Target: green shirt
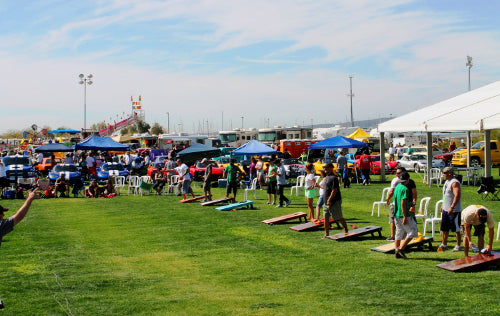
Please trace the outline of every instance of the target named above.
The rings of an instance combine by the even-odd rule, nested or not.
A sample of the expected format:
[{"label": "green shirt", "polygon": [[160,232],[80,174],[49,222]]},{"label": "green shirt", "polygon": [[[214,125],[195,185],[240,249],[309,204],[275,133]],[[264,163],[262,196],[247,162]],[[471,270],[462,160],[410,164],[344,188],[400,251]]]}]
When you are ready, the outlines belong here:
[{"label": "green shirt", "polygon": [[400,183],[401,184],[398,184],[394,190],[394,216],[397,218],[403,218],[403,212],[401,206],[401,202],[402,200],[406,200],[406,216],[408,217],[410,216],[409,197],[409,190],[405,185]]},{"label": "green shirt", "polygon": [[241,173],[241,169],[238,166],[234,165],[228,165],[224,170],[224,171],[227,175],[227,182],[229,183],[233,183],[237,181],[238,179],[237,174],[238,172]]},{"label": "green shirt", "polygon": [[273,173],[277,172],[277,166],[275,165],[270,165],[268,169],[268,182],[276,182],[277,180],[277,179],[276,175],[273,175]]}]

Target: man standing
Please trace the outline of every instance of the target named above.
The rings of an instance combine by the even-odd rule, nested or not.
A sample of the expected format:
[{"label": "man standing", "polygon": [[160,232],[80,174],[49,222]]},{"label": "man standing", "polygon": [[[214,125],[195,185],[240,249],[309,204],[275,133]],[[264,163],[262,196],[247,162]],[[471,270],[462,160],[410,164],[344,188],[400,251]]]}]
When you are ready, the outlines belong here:
[{"label": "man standing", "polygon": [[329,220],[330,216],[334,220],[341,223],[346,234],[348,233],[347,223],[343,217],[342,208],[341,209],[342,202],[340,188],[338,178],[334,175],[333,170],[333,164],[329,163],[324,167],[326,174],[325,183],[324,194],[323,198],[325,202],[323,209],[324,217],[324,228],[325,234],[324,238],[329,235],[330,226]]},{"label": "man standing", "polygon": [[290,204],[290,200],[284,196],[284,195],[283,191],[286,184],[286,172],[282,164],[280,159],[276,159],[275,162],[277,169],[276,173],[277,177],[277,186],[279,197],[279,204],[275,208],[279,208],[283,207],[283,203],[285,203],[284,207],[286,207]]},{"label": "man standing", "polygon": [[[490,211],[482,205],[471,205],[464,209],[461,214],[462,228],[462,232],[464,235],[464,239],[463,244],[465,256],[468,256],[469,246],[473,252],[477,252],[484,247],[485,222],[488,224],[489,236],[489,240],[486,249],[486,253],[491,253],[494,234],[494,220]],[[472,243],[471,234],[471,226],[474,226],[474,236],[478,237],[477,247]]]},{"label": "man standing", "polygon": [[[268,202],[267,203],[268,205],[272,205],[276,204],[277,192],[277,168],[274,164],[274,160],[270,160],[269,163],[268,171],[268,175],[266,175],[267,183]],[[271,202],[271,197],[274,197],[273,202]]]},{"label": "man standing", "polygon": [[395,259],[402,258],[407,259],[404,250],[407,244],[414,238],[418,236],[418,230],[415,218],[412,215],[410,211],[410,190],[407,186],[409,182],[410,178],[409,174],[405,171],[400,172],[400,179],[404,182],[397,185],[394,191],[394,220],[396,229],[395,240]]},{"label": "man standing", "polygon": [[212,199],[211,189],[212,171],[212,164],[207,160],[209,159],[205,158],[201,161],[205,166],[205,170],[203,186],[204,195],[205,197],[204,202],[213,200]]},{"label": "man standing", "polygon": [[348,175],[347,160],[347,159],[342,151],[340,151],[337,160],[337,173],[339,178],[342,178],[342,181],[344,185],[344,188],[349,188],[350,186]]},{"label": "man standing", "polygon": [[96,175],[96,161],[92,152],[90,152],[85,160],[86,164],[87,167],[89,171],[89,175]]},{"label": "man standing", "polygon": [[[191,174],[189,173],[189,169],[186,164],[182,163],[181,159],[177,159],[176,163],[177,167],[173,168],[177,173],[179,176],[179,180],[183,181],[182,182],[182,191],[183,199],[185,200],[187,196],[187,194],[191,194],[194,199],[195,196],[191,187]],[[165,171],[173,171],[172,169],[168,169]]]},{"label": "man standing", "polygon": [[236,202],[236,198],[238,183],[238,173],[243,173],[243,172],[239,167],[235,165],[236,159],[232,158],[231,157],[230,164],[224,169],[223,176],[225,178],[227,178],[226,194],[226,198],[229,198],[229,195],[232,190],[233,192],[233,198]]},{"label": "man standing", "polygon": [[393,145],[392,142],[388,151],[389,155],[390,162],[391,161],[395,161],[395,157],[396,149]]},{"label": "man standing", "polygon": [[361,172],[361,174],[363,181],[363,185],[367,185],[371,183],[370,174],[370,170],[372,166],[372,160],[370,155],[369,154],[368,149],[366,149],[360,157],[359,167]]},{"label": "man standing", "polygon": [[438,247],[438,251],[443,251],[448,249],[447,243],[450,230],[456,233],[456,240],[457,244],[452,251],[462,251],[464,247],[460,246],[461,240],[460,230],[461,222],[461,186],[459,181],[454,176],[452,167],[445,167],[443,170],[443,174],[446,180],[443,187],[443,192],[442,217],[441,226],[442,244]]}]

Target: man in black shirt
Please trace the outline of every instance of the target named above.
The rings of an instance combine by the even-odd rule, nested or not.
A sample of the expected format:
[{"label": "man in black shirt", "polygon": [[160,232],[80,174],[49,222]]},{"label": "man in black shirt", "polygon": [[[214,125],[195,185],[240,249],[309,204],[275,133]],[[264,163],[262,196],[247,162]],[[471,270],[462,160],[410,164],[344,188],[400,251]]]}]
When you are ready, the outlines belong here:
[{"label": "man in black shirt", "polygon": [[324,215],[325,225],[324,223],[325,237],[329,235],[330,224],[329,223],[329,218],[332,217],[336,221],[341,223],[346,234],[348,233],[347,223],[343,217],[341,206],[342,202],[339,181],[337,177],[333,172],[333,165],[329,162],[325,167],[326,176],[325,181],[325,185],[323,198],[325,202],[324,209]]}]

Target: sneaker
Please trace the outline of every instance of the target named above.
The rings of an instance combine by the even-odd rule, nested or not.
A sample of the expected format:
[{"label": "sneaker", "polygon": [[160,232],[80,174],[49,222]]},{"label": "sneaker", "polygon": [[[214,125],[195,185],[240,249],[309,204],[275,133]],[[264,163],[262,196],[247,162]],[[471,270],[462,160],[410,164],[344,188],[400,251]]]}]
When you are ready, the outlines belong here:
[{"label": "sneaker", "polygon": [[463,246],[456,245],[453,249],[452,251],[455,252],[463,251],[464,250]]},{"label": "sneaker", "polygon": [[477,246],[473,245],[470,247],[473,253],[475,253],[479,252],[479,250]]},{"label": "sneaker", "polygon": [[400,250],[399,251],[398,253],[400,257],[404,259],[408,259],[405,254],[404,251]]},{"label": "sneaker", "polygon": [[438,247],[438,251],[444,251],[448,250],[448,249],[447,245],[442,244]]},{"label": "sneaker", "polygon": [[291,201],[290,200],[285,203],[285,207],[288,207],[290,205]]},{"label": "sneaker", "polygon": [[271,202],[266,202],[267,205],[271,205]]},{"label": "sneaker", "polygon": [[365,185],[367,184],[367,181],[365,180],[363,180],[362,184]]},{"label": "sneaker", "polygon": [[393,241],[396,239],[392,236],[389,237],[385,240],[389,241]]},{"label": "sneaker", "polygon": [[284,206],[280,205],[276,205],[275,208],[282,208]]},{"label": "sneaker", "polygon": [[277,204],[275,203],[277,202],[273,202],[269,204],[274,205]]}]

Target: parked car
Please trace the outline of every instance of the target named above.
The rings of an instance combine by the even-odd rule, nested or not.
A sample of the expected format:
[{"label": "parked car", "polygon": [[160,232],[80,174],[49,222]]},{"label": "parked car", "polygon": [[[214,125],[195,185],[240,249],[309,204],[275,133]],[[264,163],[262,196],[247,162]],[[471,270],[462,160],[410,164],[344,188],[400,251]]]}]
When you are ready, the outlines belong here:
[{"label": "parked car", "polygon": [[451,152],[439,154],[440,155],[435,155],[434,158],[437,159],[443,160],[443,161],[446,165],[450,165],[451,164],[454,153],[463,149],[466,149],[466,147],[460,147]]},{"label": "parked car", "polygon": [[78,169],[74,164],[57,164],[49,173],[48,177],[51,183],[53,184],[61,175],[61,174],[65,174],[65,176],[66,180],[70,182],[79,179],[81,179],[81,173]]},{"label": "parked car", "polygon": [[296,158],[289,158],[287,159],[283,159],[282,163],[285,170],[286,176],[287,178],[292,177],[292,178],[301,175],[305,174],[305,164],[300,160]]},{"label": "parked car", "polygon": [[[190,167],[190,173],[195,181],[202,181],[205,173],[206,167],[203,163],[199,162],[196,163]],[[224,169],[223,167],[219,167],[215,161],[211,160],[207,161],[212,165],[212,180],[217,180],[222,178]]]},{"label": "parked car", "polygon": [[49,172],[53,167],[55,165],[58,163],[62,163],[61,159],[56,158],[54,162],[53,162],[51,157],[46,157],[48,158],[43,158],[42,162],[36,165],[35,168],[38,170],[39,174],[46,175],[49,173]]},{"label": "parked car", "polygon": [[[405,156],[404,155],[402,159],[397,160],[398,166],[402,166],[403,167],[407,169],[405,170],[413,170],[417,172],[419,172],[424,168],[426,168],[427,164],[427,155],[419,154],[414,154],[410,156]],[[445,166],[445,164],[442,160],[438,159],[432,159],[432,167],[437,167],[441,168]]]},{"label": "parked car", "polygon": [[[370,169],[371,174],[379,174],[381,173],[380,169],[381,169],[380,159],[380,155],[371,155],[372,162],[371,171]],[[393,173],[398,163],[395,161],[385,161],[385,172],[386,174]],[[356,160],[355,161],[355,166],[359,171],[359,167],[360,159],[359,160],[360,155],[358,155]]]},{"label": "parked car", "polygon": [[2,161],[5,167],[7,179],[8,179],[11,185],[15,185],[18,179],[37,179],[37,174],[29,157],[27,156],[16,155],[14,156],[7,156],[2,158]]},{"label": "parked car", "polygon": [[123,164],[119,163],[115,163],[113,162],[111,163],[105,163],[100,166],[97,172],[97,177],[99,182],[103,182],[107,180],[110,176],[125,176],[125,177],[129,176],[129,171],[125,168]]}]

